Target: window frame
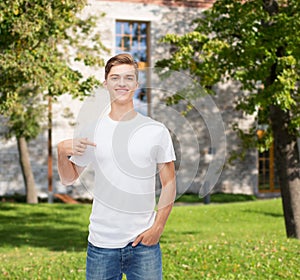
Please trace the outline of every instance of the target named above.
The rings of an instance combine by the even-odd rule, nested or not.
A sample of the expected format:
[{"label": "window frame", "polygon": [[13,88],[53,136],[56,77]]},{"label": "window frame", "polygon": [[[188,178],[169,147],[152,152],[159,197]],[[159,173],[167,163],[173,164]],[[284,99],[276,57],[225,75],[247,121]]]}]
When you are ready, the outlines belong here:
[{"label": "window frame", "polygon": [[117,24],[120,23],[129,23],[135,24],[133,23],[142,24],[146,24],[146,61],[138,61],[139,70],[143,70],[146,71],[146,93],[147,111],[147,115],[151,117],[151,105],[150,107],[151,101],[151,78],[149,69],[151,68],[151,56],[150,58],[151,50],[151,40],[150,36],[151,24],[149,21],[134,20],[130,19],[131,20],[121,19],[116,19],[115,22],[115,54],[122,52],[125,52],[133,54],[129,46],[129,50],[123,50],[117,47],[117,41],[118,36],[122,36],[125,35],[121,32],[122,33],[117,33]]}]

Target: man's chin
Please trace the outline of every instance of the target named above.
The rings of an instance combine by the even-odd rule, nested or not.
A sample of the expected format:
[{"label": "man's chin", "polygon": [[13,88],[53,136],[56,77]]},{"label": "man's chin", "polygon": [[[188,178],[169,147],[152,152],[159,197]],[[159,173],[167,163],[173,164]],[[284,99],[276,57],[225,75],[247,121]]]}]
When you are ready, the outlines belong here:
[{"label": "man's chin", "polygon": [[126,97],[127,98],[121,97],[117,97],[119,98],[115,98],[114,101],[115,103],[120,104],[125,104],[133,102],[132,98]]},{"label": "man's chin", "polygon": [[126,94],[121,94],[114,96],[114,99],[121,102],[125,102],[132,101],[133,99],[133,94],[128,93]]}]

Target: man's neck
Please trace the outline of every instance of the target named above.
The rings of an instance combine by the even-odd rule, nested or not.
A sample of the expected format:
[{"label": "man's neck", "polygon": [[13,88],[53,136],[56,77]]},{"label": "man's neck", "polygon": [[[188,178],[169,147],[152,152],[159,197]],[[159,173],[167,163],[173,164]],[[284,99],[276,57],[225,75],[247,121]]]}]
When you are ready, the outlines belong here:
[{"label": "man's neck", "polygon": [[118,104],[112,103],[111,106],[111,110],[109,114],[109,116],[112,120],[117,121],[127,121],[133,119],[137,114],[137,113],[134,109],[133,104],[120,105]]}]

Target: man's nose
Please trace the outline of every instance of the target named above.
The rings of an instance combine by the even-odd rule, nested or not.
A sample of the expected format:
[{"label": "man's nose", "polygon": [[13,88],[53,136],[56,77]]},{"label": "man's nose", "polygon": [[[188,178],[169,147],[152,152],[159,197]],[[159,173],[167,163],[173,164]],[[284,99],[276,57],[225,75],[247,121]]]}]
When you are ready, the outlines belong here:
[{"label": "man's nose", "polygon": [[124,77],[120,77],[119,82],[119,86],[125,86],[126,85],[125,82],[125,78]]}]

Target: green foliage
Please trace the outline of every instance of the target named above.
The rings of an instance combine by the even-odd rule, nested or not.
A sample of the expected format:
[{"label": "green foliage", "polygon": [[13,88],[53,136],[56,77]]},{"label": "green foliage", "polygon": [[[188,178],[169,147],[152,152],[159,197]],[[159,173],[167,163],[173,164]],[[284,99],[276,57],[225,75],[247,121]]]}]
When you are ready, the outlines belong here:
[{"label": "green foliage", "polygon": [[70,66],[75,60],[89,66],[103,66],[101,56],[105,49],[100,40],[99,34],[94,31],[98,18],[92,16],[84,18],[77,17],[87,4],[84,0],[71,1],[21,0],[15,1],[7,0],[0,2],[0,113],[8,119],[9,135],[24,136],[28,139],[33,138],[37,135],[43,121],[44,106],[48,96],[55,98],[61,94],[68,93],[75,97],[82,97],[88,94],[99,82],[94,76],[85,76],[79,71],[74,69]]},{"label": "green foliage", "polygon": [[42,99],[41,95],[37,94],[38,88],[36,88],[22,86],[13,99],[13,104],[8,107],[8,111],[4,114],[10,116],[2,121],[8,129],[6,137],[9,138],[15,136],[18,138],[23,136],[27,140],[35,137],[39,134],[41,126],[44,121],[45,124],[44,114],[46,107]]},{"label": "green foliage", "polygon": [[[174,207],[167,224],[161,240],[161,246],[163,254],[163,267],[164,279],[174,279],[178,280],[191,279],[294,279],[300,278],[299,269],[299,240],[285,239],[285,233],[281,203],[281,199],[261,201],[200,206],[191,205]],[[91,210],[91,205],[78,205],[50,204],[28,205],[22,204],[0,203],[0,260],[1,264],[0,279],[85,279],[85,264],[89,214]]]},{"label": "green foliage", "polygon": [[[240,82],[241,87],[247,94],[237,101],[237,109],[249,114],[257,114],[259,109],[261,118],[257,122],[269,125],[270,119],[270,106],[275,106],[288,113],[290,118],[284,121],[291,134],[297,135],[300,127],[299,85],[300,69],[300,4],[299,0],[283,1],[253,1],[220,0],[215,2],[212,8],[205,11],[203,16],[195,21],[196,26],[193,31],[181,36],[169,34],[163,38],[162,42],[172,45],[170,58],[159,61],[156,65],[162,68],[172,70],[188,70],[191,75],[200,81],[203,88],[208,88],[220,81],[235,80]],[[267,148],[271,141],[267,140],[263,143],[255,140],[257,127],[253,127],[250,131],[243,133],[244,141],[248,142],[247,147],[259,145],[260,149]]]}]

